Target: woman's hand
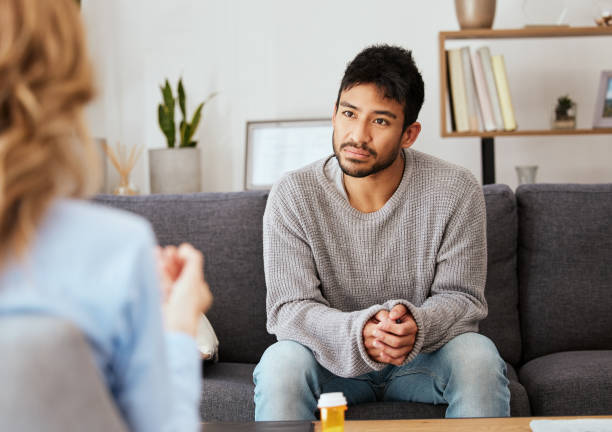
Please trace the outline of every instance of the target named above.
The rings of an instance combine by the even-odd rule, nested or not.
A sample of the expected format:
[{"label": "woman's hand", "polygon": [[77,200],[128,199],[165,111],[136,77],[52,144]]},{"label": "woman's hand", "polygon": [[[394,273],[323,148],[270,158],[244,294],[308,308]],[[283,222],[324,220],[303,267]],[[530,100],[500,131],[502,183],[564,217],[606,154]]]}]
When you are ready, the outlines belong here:
[{"label": "woman's hand", "polygon": [[202,253],[189,244],[185,243],[178,247],[172,246],[162,247],[156,247],[156,256],[161,278],[163,301],[162,305],[165,325],[167,330],[187,333],[195,337],[200,316],[209,309],[213,301],[213,297],[208,285],[204,278],[203,268],[204,260]]}]

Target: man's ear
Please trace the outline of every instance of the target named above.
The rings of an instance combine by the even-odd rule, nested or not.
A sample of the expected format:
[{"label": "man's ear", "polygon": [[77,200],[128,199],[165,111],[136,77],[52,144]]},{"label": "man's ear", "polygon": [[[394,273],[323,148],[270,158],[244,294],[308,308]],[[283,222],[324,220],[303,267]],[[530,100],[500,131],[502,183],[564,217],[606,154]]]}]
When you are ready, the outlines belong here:
[{"label": "man's ear", "polygon": [[402,143],[401,148],[408,148],[412,146],[418,137],[420,133],[421,129],[421,124],[418,122],[414,122],[406,128],[407,129],[403,132],[402,139]]},{"label": "man's ear", "polygon": [[335,126],[335,122],[337,111],[337,104],[334,104],[331,120],[332,120],[332,126]]}]

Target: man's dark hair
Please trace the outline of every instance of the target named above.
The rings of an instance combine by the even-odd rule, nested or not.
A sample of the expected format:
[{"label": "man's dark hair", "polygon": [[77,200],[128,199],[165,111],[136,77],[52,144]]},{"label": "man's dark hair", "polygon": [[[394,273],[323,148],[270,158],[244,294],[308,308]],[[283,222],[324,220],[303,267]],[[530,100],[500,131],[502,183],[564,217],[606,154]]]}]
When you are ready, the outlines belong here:
[{"label": "man's dark hair", "polygon": [[411,52],[398,46],[380,45],[374,45],[363,50],[350,62],[345,71],[340,87],[335,107],[339,106],[341,92],[360,84],[374,84],[382,91],[385,98],[389,98],[403,105],[404,117],[403,131],[411,124],[416,121],[424,100],[424,83],[421,75],[413,59]]}]

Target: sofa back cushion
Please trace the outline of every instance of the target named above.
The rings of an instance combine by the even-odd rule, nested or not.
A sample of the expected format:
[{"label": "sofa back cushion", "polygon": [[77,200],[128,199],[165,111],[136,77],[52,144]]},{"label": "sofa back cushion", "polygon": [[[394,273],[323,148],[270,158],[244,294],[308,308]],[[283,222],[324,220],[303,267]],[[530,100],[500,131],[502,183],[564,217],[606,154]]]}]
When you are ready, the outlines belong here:
[{"label": "sofa back cushion", "polygon": [[487,237],[488,259],[487,279],[485,293],[489,309],[487,318],[480,323],[480,332],[490,338],[496,345],[502,357],[511,364],[516,365],[521,359],[521,341],[518,304],[518,280],[516,271],[517,261],[516,249],[518,230],[515,196],[509,187],[505,185],[486,185],[483,189],[485,198],[487,219]]},{"label": "sofa back cushion", "polygon": [[262,235],[262,220],[268,192],[237,192],[232,193],[209,193],[178,195],[153,195],[134,197],[120,197],[109,195],[97,196],[95,200],[103,204],[121,208],[141,215],[151,222],[159,243],[165,245],[189,242],[205,254],[205,275],[214,296],[214,303],[207,315],[219,339],[219,361],[257,363],[263,351],[277,339],[266,332],[265,301],[266,293],[263,264]]},{"label": "sofa back cushion", "polygon": [[520,186],[517,190],[517,197],[519,220],[519,270],[520,306],[524,361],[546,354],[570,350],[612,349],[612,184],[590,185],[541,184]]}]

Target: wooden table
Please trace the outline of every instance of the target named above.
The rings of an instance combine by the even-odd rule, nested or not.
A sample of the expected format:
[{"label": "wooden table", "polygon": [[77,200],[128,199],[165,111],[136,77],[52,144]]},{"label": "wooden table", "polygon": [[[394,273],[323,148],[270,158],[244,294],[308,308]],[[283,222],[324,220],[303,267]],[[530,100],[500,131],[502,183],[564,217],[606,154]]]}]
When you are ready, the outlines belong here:
[{"label": "wooden table", "polygon": [[[590,418],[601,419],[605,418],[612,419],[612,416],[589,416],[585,417],[523,417],[501,418],[480,418],[458,419],[433,419],[411,420],[383,420],[345,421],[345,432],[404,432],[406,431],[413,432],[451,431],[456,432],[488,432],[492,431],[513,432],[531,432],[529,425],[530,421],[536,419],[545,419],[549,420],[570,419]],[[321,427],[320,422],[315,422],[315,432],[321,432]]]}]

